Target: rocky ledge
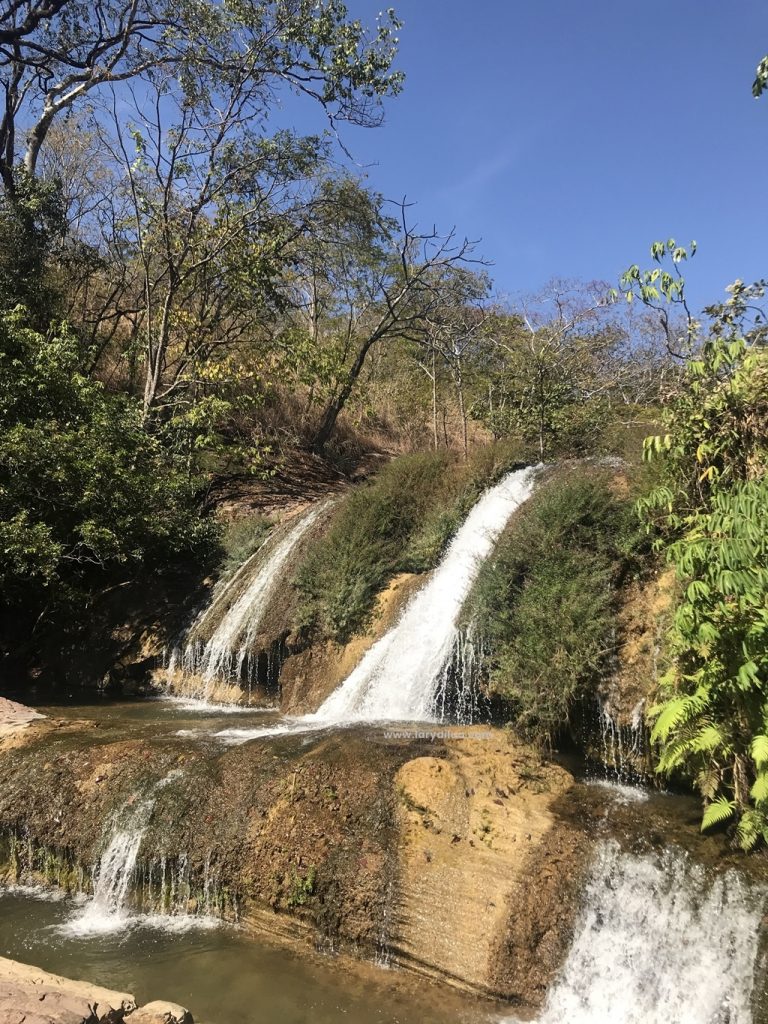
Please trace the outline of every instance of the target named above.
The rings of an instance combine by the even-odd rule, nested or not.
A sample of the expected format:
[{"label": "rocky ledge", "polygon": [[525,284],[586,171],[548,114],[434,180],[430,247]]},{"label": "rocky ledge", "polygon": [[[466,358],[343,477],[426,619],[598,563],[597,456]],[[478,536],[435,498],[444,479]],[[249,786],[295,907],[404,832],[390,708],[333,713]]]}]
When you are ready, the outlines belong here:
[{"label": "rocky ledge", "polygon": [[41,721],[45,716],[23,705],[5,698],[0,697],[0,740],[20,730],[26,728],[33,722]]},{"label": "rocky ledge", "polygon": [[0,1024],[117,1024],[126,1020],[131,1024],[193,1024],[193,1018],[187,1009],[172,1003],[154,1001],[140,1008],[132,995],[57,976],[31,966],[0,957]]}]

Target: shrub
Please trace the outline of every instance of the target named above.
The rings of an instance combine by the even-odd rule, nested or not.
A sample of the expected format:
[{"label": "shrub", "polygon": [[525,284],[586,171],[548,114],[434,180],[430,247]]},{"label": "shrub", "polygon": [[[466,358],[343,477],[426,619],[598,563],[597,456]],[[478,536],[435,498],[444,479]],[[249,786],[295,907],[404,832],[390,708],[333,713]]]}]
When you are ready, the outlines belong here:
[{"label": "shrub", "polygon": [[340,505],[328,533],[314,546],[298,573],[297,584],[300,595],[298,624],[343,643],[367,626],[373,613],[376,597],[394,575],[401,572],[425,572],[436,565],[447,544],[483,489],[508,469],[513,458],[510,449],[492,448],[478,450],[470,460],[462,461],[445,452],[410,455],[393,460],[373,480],[349,493]]},{"label": "shrub", "polygon": [[646,439],[646,455],[661,467],[659,484],[639,503],[639,509],[676,572],[682,591],[667,640],[673,663],[660,681],[659,701],[650,714],[655,721],[652,737],[659,749],[659,772],[693,780],[704,798],[703,830],[730,822],[743,849],[768,843],[768,546],[765,541],[768,510],[768,359],[761,328],[752,336],[739,334],[751,302],[762,297],[765,286],[732,285],[733,298],[718,311],[713,330],[696,357],[686,363],[682,386],[665,411],[665,434]]},{"label": "shrub", "polygon": [[549,745],[567,724],[573,707],[599,680],[612,649],[616,586],[630,567],[637,537],[630,500],[616,497],[611,488],[609,474],[584,470],[558,474],[542,485],[504,534],[493,557],[481,568],[468,613],[481,637],[490,691],[501,698],[509,718],[528,739]]},{"label": "shrub", "polygon": [[288,887],[288,893],[286,901],[287,906],[292,909],[304,906],[315,893],[316,883],[316,870],[315,866],[310,866],[307,873],[303,875],[296,871],[296,867],[292,864]]},{"label": "shrub", "polygon": [[271,518],[258,514],[232,521],[222,530],[221,543],[223,553],[222,572],[227,573],[234,572],[263,545],[274,524]]}]

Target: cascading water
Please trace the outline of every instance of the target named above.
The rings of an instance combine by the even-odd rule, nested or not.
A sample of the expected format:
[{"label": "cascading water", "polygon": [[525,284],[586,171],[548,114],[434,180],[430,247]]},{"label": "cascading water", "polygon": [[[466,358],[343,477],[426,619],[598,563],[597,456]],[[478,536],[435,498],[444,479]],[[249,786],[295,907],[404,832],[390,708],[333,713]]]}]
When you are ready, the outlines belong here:
[{"label": "cascading water", "polygon": [[633,709],[627,724],[622,724],[609,699],[597,698],[598,717],[602,746],[602,762],[610,777],[620,783],[629,782],[645,774],[645,764],[647,753],[647,740],[644,716],[644,701],[640,701]]},{"label": "cascading water", "polygon": [[243,677],[244,668],[249,681],[254,673],[254,665],[249,662],[250,653],[267,609],[283,579],[285,567],[298,544],[329,506],[330,501],[324,501],[315,506],[266,546],[247,559],[232,577],[219,585],[210,604],[199,616],[190,629],[184,647],[173,652],[168,664],[168,672],[180,671],[186,675],[199,678],[200,686],[188,695],[207,701],[217,680],[238,683]]},{"label": "cascading water", "polygon": [[133,877],[140,848],[151,819],[158,791],[179,776],[179,771],[173,771],[157,784],[144,797],[134,797],[125,804],[118,814],[111,836],[94,873],[92,897],[64,927],[69,934],[80,935],[108,933],[125,926],[129,920],[127,905],[129,887]]},{"label": "cascading water", "polygon": [[584,909],[561,977],[555,984],[537,1024],[752,1024],[751,999],[765,895],[746,886],[733,870],[711,881],[702,869],[673,847],[660,856],[625,854],[614,841],[601,845],[584,896]]},{"label": "cascading water", "polygon": [[411,598],[395,626],[370,648],[357,667],[314,714],[291,720],[280,726],[253,730],[227,729],[217,734],[230,741],[241,741],[282,732],[305,731],[331,726],[380,721],[441,721],[447,706],[445,698],[447,676],[460,653],[459,615],[484,559],[488,557],[512,514],[532,493],[539,467],[530,467],[509,473],[479,499],[456,534],[440,564],[424,587]]}]

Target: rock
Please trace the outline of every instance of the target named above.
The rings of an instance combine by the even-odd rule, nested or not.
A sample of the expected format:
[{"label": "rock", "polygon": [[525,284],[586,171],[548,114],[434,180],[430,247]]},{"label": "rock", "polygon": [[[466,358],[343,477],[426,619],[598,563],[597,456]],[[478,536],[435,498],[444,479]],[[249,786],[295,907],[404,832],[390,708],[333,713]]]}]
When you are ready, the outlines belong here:
[{"label": "rock", "polygon": [[177,1004],[164,1001],[155,1001],[138,1008],[132,995],[57,976],[31,966],[0,957],[0,1024],[118,1024],[127,1020],[132,1024],[193,1024],[193,1017],[187,1009]]},{"label": "rock", "polygon": [[56,976],[35,967],[0,957],[0,1024],[73,1024],[119,1024],[137,1005],[132,995]]},{"label": "rock", "polygon": [[127,1018],[128,1024],[193,1024],[193,1017],[187,1009],[177,1004],[163,1001],[153,1001],[135,1011]]},{"label": "rock", "polygon": [[45,716],[23,705],[0,696],[0,737],[7,735],[24,728],[33,722],[42,720]]}]

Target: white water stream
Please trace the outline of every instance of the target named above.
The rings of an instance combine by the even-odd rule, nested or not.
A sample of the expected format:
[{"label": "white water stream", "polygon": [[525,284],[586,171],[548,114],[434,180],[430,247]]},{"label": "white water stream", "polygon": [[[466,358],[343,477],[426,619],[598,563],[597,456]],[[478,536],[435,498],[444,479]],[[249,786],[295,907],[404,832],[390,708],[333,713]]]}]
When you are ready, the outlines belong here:
[{"label": "white water stream", "polygon": [[[182,671],[188,675],[200,677],[202,685],[195,696],[205,701],[211,693],[216,680],[239,682],[244,666],[270,603],[282,582],[285,568],[295,548],[330,505],[324,500],[303,515],[272,544],[268,540],[266,558],[263,547],[244,562],[235,574],[217,587],[211,602],[198,617],[190,629],[187,641],[181,650],[174,651],[168,665],[169,671]],[[222,615],[222,610],[234,594],[238,595]],[[210,627],[212,631],[206,640],[200,640]],[[258,565],[249,583],[242,584]]]},{"label": "white water stream", "polygon": [[749,889],[733,870],[712,881],[681,852],[670,848],[661,856],[625,854],[614,841],[601,845],[584,894],[584,907],[561,978],[554,984],[538,1024],[752,1024],[750,1003],[765,896]]},{"label": "white water stream", "polygon": [[403,721],[434,721],[440,719],[440,699],[459,639],[457,624],[460,612],[482,565],[514,512],[532,494],[538,467],[514,471],[486,491],[477,502],[456,534],[441,562],[424,587],[410,599],[397,623],[368,650],[357,667],[314,714],[292,719],[274,727],[248,730],[233,728],[217,733],[228,742],[242,742],[264,736],[360,723]]},{"label": "white water stream", "polygon": [[109,841],[94,872],[92,897],[77,911],[63,927],[64,933],[75,936],[84,936],[106,934],[123,929],[134,920],[128,909],[129,888],[132,882],[139,852],[153,813],[157,793],[182,773],[175,769],[159,782],[144,797],[134,796],[121,808],[113,822]]}]

